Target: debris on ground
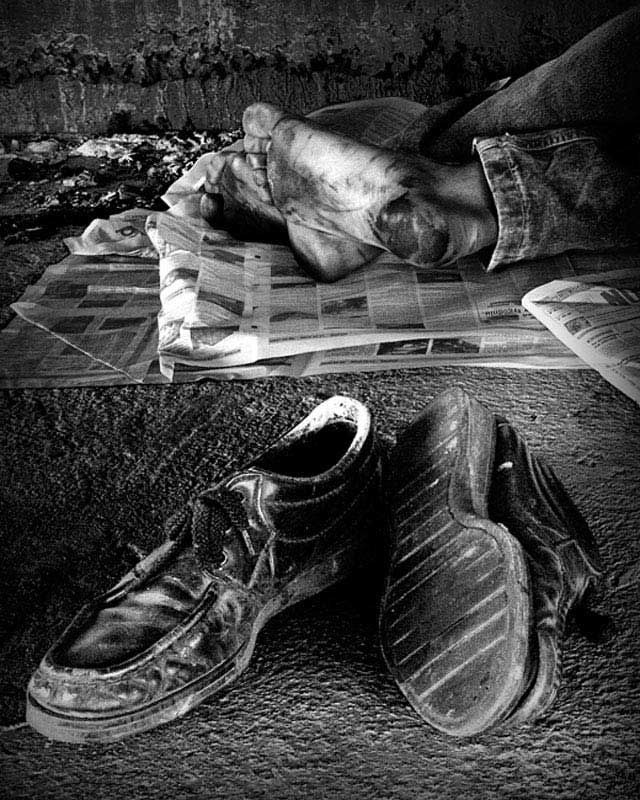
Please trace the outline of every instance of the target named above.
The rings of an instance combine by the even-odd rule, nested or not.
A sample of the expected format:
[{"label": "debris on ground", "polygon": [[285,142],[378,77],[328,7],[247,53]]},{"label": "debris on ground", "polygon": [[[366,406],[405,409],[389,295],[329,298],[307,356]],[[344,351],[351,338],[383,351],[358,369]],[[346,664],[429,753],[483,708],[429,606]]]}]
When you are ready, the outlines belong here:
[{"label": "debris on ground", "polygon": [[107,216],[132,207],[166,208],[160,198],[171,183],[205,153],[222,149],[243,135],[237,130],[229,132],[211,132],[169,133],[164,135],[124,134],[94,138],[66,137],[0,141],[0,240],[8,244],[47,236],[62,224],[86,224],[97,216]]},{"label": "debris on ground", "polygon": [[49,139],[51,140],[33,141],[27,143],[25,148],[27,152],[36,156],[47,157],[57,152],[60,146],[57,140]]}]

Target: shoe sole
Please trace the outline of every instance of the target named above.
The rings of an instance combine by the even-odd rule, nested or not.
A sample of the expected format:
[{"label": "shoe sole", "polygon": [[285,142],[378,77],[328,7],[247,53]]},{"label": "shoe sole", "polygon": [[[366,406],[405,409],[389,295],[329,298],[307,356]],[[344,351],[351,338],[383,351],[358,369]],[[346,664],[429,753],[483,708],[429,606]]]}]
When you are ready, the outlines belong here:
[{"label": "shoe sole", "polygon": [[[528,685],[531,618],[529,576],[522,548],[506,529],[488,519],[487,500],[493,462],[496,425],[492,414],[460,390],[451,390],[440,396],[410,429],[392,457],[392,470],[399,489],[391,499],[394,523],[390,568],[380,613],[381,650],[391,673],[415,711],[434,728],[453,736],[472,736],[503,720],[516,705]],[[407,464],[420,464],[408,474]]]},{"label": "shoe sole", "polygon": [[320,592],[343,579],[354,569],[356,558],[351,548],[347,547],[332,558],[330,566],[319,565],[299,576],[286,587],[286,592],[279,595],[264,605],[254,620],[249,638],[236,652],[223,663],[176,691],[135,711],[124,714],[62,714],[42,705],[27,691],[26,722],[37,731],[50,739],[73,743],[107,743],[117,741],[134,734],[144,732],[182,716],[210,696],[221,691],[236,680],[247,667],[252,657],[259,632],[271,618],[287,608]]}]

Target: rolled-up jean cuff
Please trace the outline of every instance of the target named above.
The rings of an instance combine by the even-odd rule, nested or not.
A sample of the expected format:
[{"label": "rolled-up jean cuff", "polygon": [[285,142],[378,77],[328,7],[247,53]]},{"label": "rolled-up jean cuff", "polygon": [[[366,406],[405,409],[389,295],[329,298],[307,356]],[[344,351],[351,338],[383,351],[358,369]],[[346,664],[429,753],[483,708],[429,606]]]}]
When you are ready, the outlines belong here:
[{"label": "rolled-up jean cuff", "polygon": [[487,268],[489,272],[499,265],[518,261],[527,257],[528,245],[527,241],[530,233],[531,210],[526,188],[523,183],[523,178],[511,151],[508,134],[495,137],[483,138],[478,137],[473,140],[473,149],[478,155],[495,204],[498,224],[498,237]]},{"label": "rolled-up jean cuff", "polygon": [[543,131],[474,139],[473,147],[479,158],[495,204],[498,226],[497,241],[488,266],[489,271],[499,265],[547,257],[572,249],[595,251],[637,245],[640,241],[640,170],[634,144],[630,149],[631,140],[586,129],[558,128]]}]

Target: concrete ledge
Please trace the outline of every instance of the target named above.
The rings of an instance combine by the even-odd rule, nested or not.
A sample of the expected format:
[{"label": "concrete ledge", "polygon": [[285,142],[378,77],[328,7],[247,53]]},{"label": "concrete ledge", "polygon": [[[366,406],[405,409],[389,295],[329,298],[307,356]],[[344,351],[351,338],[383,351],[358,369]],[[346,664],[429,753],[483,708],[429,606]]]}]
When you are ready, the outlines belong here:
[{"label": "concrete ledge", "polygon": [[304,113],[326,103],[363,97],[400,94],[429,104],[477,87],[499,76],[521,71],[555,55],[593,27],[633,3],[626,1],[569,0],[562,5],[550,0],[528,3],[523,0],[472,0],[455,6],[439,0],[408,0],[399,7],[390,0],[286,0],[276,5],[266,0],[147,0],[143,4],[119,0],[45,0],[17,3],[1,0],[0,37],[4,45],[0,59],[0,133],[92,133],[149,127],[164,129],[237,127],[244,107],[254,99],[266,99]]}]

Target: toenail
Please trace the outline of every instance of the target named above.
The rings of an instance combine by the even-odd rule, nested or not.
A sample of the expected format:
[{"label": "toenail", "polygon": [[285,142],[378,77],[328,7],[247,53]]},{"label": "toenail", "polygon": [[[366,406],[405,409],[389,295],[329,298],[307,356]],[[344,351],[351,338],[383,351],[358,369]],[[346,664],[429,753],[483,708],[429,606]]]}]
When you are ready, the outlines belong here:
[{"label": "toenail", "polygon": [[218,181],[222,174],[224,170],[226,163],[226,159],[212,159],[207,169],[206,174],[207,180],[213,183]]},{"label": "toenail", "polygon": [[254,180],[257,186],[262,187],[267,186],[267,174],[266,169],[256,169],[254,172]]},{"label": "toenail", "polygon": [[203,186],[206,193],[213,194],[220,194],[220,188],[219,183],[215,182],[215,183],[209,179],[205,179]]},{"label": "toenail", "polygon": [[269,140],[248,134],[245,134],[244,141],[244,145],[246,153],[265,153]]},{"label": "toenail", "polygon": [[262,153],[247,153],[247,160],[250,165],[253,169],[257,169],[266,167],[266,155]]},{"label": "toenail", "polygon": [[244,156],[238,154],[233,158],[232,158],[230,163],[230,167],[232,171],[236,176],[240,176],[244,170],[246,162]]}]

